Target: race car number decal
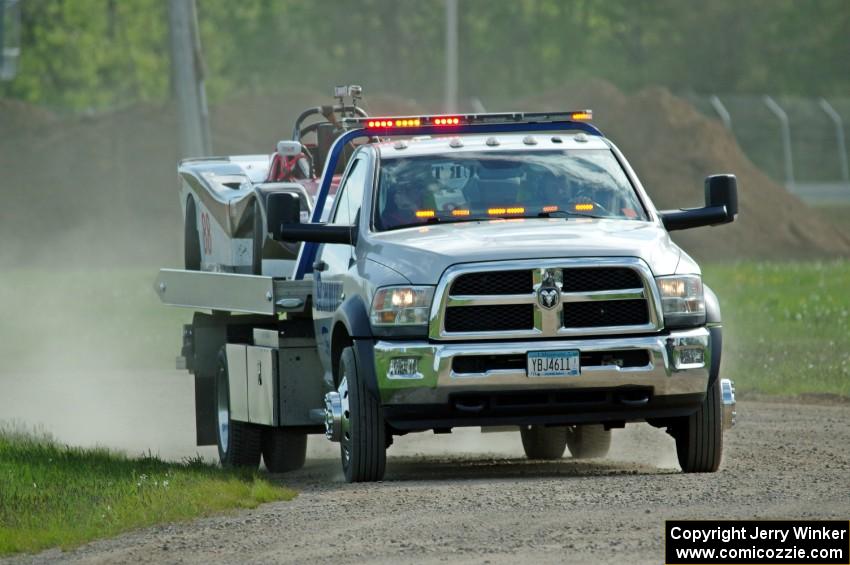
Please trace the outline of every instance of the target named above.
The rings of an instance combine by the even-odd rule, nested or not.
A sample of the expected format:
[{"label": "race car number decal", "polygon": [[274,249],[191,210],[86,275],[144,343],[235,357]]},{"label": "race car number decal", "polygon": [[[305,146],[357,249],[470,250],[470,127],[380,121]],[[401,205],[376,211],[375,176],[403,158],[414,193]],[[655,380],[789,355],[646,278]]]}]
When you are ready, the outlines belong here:
[{"label": "race car number decal", "polygon": [[201,217],[202,230],[203,250],[205,255],[210,255],[212,252],[212,242],[210,222],[209,216],[207,212],[202,212]]}]

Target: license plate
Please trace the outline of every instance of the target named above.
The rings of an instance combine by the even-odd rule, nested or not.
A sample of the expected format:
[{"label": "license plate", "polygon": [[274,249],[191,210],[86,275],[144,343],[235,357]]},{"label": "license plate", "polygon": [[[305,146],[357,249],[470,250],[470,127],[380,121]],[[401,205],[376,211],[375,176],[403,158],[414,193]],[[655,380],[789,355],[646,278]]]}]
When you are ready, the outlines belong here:
[{"label": "license plate", "polygon": [[527,357],[527,373],[529,377],[559,377],[580,376],[580,354],[578,350],[559,350],[557,351],[546,351],[528,352]]}]

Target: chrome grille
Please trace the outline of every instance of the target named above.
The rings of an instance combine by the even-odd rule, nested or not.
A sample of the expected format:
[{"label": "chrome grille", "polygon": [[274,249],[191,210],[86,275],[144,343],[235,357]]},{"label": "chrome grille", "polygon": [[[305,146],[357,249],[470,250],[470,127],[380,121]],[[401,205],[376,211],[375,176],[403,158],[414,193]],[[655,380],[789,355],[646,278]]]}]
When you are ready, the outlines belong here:
[{"label": "chrome grille", "polygon": [[[429,332],[431,339],[544,338],[563,336],[645,333],[661,329],[660,302],[651,272],[642,260],[634,258],[592,258],[588,259],[526,260],[462,265],[450,268],[437,288]],[[551,299],[554,288],[558,296],[554,306],[544,298]]]},{"label": "chrome grille", "polygon": [[579,292],[613,290],[637,288],[641,288],[643,283],[639,274],[634,269],[613,267],[614,268],[573,268],[564,271],[562,292]]},{"label": "chrome grille", "polygon": [[649,314],[645,298],[635,300],[620,300],[585,302],[575,302],[567,304],[563,310],[563,326],[582,328],[613,326],[622,326],[646,324],[649,320]]},{"label": "chrome grille", "polygon": [[534,329],[534,306],[529,304],[512,304],[510,305],[475,306],[448,309],[446,313],[445,324],[446,331],[453,332],[527,330]]},{"label": "chrome grille", "polygon": [[504,295],[528,293],[533,292],[533,278],[530,270],[516,270],[514,271],[503,271],[472,273],[459,276],[452,285],[451,294],[456,295]]}]

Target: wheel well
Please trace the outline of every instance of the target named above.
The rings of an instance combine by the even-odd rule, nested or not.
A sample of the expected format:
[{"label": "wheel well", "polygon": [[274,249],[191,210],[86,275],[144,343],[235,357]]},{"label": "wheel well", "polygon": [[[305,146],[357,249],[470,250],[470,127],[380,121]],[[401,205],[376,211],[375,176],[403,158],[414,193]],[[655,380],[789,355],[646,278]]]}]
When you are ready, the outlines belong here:
[{"label": "wheel well", "polygon": [[335,386],[339,384],[339,363],[343,350],[347,347],[353,345],[353,341],[345,325],[341,322],[337,322],[333,329],[331,341],[331,356],[333,371],[334,382]]}]

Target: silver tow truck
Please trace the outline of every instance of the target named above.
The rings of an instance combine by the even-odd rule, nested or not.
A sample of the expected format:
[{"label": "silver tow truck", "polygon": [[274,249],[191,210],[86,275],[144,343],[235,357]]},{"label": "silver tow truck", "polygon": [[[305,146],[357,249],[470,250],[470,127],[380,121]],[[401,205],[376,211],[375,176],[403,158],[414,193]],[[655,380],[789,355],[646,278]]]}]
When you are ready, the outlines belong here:
[{"label": "silver tow truck", "polygon": [[[732,222],[738,211],[736,177],[716,174],[705,180],[705,207],[658,212],[620,150],[590,123],[591,111],[369,117],[342,104],[321,113],[316,144],[297,139],[283,143],[277,159],[306,160],[302,176],[310,182],[268,183],[262,167],[272,166],[274,158],[194,160],[181,166],[181,199],[192,198],[194,218],[187,216],[187,238],[209,219],[200,218],[210,195],[198,194],[219,171],[238,193],[238,218],[225,208],[215,214],[229,222],[233,244],[223,235],[227,261],[218,261],[210,240],[192,248],[191,268],[160,271],[155,289],[164,303],[198,310],[185,328],[180,364],[194,373],[198,444],[217,444],[222,464],[257,467],[262,459],[272,473],[296,469],[304,464],[307,434],[322,433],[339,445],[346,481],[378,481],[384,476],[387,450],[397,435],[430,430],[443,434],[462,426],[516,430],[528,457],[542,459],[602,457],[609,451],[612,430],[633,422],[647,422],[672,434],[683,472],[714,472],[720,466],[724,432],[735,423],[734,384],[720,375],[722,328],[718,298],[702,281],[699,265],[671,240],[668,231]],[[321,175],[310,173],[321,162]]]}]

